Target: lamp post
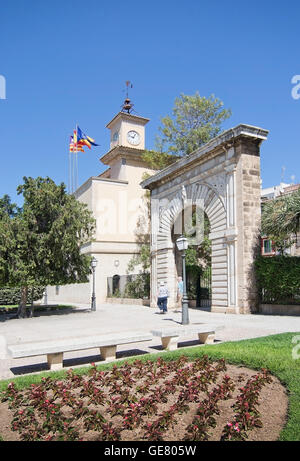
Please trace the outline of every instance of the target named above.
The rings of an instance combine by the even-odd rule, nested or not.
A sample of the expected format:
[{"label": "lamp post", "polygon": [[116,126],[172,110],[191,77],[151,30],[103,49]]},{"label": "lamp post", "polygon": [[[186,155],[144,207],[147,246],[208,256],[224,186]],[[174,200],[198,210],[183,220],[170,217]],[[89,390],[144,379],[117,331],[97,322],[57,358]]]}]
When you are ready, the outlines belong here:
[{"label": "lamp post", "polygon": [[186,251],[188,247],[188,243],[187,238],[186,238],[182,236],[176,240],[176,244],[178,249],[181,253],[182,259],[183,287],[182,306],[182,324],[185,325],[189,324],[188,302],[186,287],[186,267],[185,258],[186,256],[185,251]]},{"label": "lamp post", "polygon": [[96,303],[95,286],[95,271],[97,264],[97,259],[94,257],[93,256],[91,263],[92,270],[93,276],[92,296],[91,303],[91,309],[92,311],[96,311]]}]

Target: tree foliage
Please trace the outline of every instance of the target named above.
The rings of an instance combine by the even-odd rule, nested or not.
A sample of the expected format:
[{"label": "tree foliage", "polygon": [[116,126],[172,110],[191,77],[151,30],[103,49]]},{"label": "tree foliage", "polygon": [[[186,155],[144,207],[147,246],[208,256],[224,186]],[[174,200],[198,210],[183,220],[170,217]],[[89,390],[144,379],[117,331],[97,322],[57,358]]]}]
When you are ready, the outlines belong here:
[{"label": "tree foliage", "polygon": [[222,123],[231,116],[231,110],[223,108],[223,102],[219,99],[212,95],[207,98],[197,92],[193,95],[188,95],[182,94],[175,99],[175,104],[172,110],[172,114],[161,118],[161,124],[158,129],[159,133],[156,138],[155,149],[146,151],[142,156],[152,169],[162,169],[173,163],[181,157],[189,154],[206,143],[221,132]]},{"label": "tree foliage", "polygon": [[28,287],[64,284],[80,282],[86,282],[90,269],[90,257],[81,253],[80,248],[92,238],[95,226],[95,221],[86,205],[77,201],[74,196],[66,193],[64,184],[56,185],[52,179],[39,177],[35,179],[24,177],[24,183],[17,188],[18,194],[23,194],[24,204],[21,210],[17,213],[4,212],[0,220],[0,286],[21,286],[21,304],[24,308],[28,294]]},{"label": "tree foliage", "polygon": [[161,170],[174,163],[174,162],[180,158],[174,155],[154,150],[145,150],[142,155],[144,162],[145,160],[149,167],[150,168],[154,170]]},{"label": "tree foliage", "polygon": [[156,140],[161,151],[180,156],[188,155],[206,143],[221,132],[221,126],[224,121],[231,116],[231,110],[223,108],[223,102],[212,94],[207,98],[196,92],[195,95],[188,95],[182,94],[175,99],[175,104],[172,112],[172,116],[167,115],[161,119],[161,125],[159,129],[160,134]]},{"label": "tree foliage", "polygon": [[12,203],[10,197],[6,194],[1,198],[0,199],[0,219],[6,215],[8,215],[10,217],[16,216],[20,211],[21,213],[21,208],[17,207],[18,206],[14,203]]}]

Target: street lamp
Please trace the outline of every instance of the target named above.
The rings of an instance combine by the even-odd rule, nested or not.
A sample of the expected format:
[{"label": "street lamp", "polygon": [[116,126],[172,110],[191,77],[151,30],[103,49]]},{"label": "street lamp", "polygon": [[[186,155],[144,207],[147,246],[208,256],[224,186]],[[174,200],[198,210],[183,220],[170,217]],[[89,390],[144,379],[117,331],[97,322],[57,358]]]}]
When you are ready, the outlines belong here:
[{"label": "street lamp", "polygon": [[92,311],[96,311],[96,303],[95,286],[95,271],[97,264],[97,259],[94,257],[93,257],[91,262],[91,266],[93,275],[93,281],[92,294],[91,305],[91,309]]},{"label": "street lamp", "polygon": [[189,324],[188,302],[187,294],[186,289],[186,267],[185,258],[186,256],[185,251],[187,250],[188,246],[188,239],[182,236],[176,240],[176,244],[178,249],[181,253],[182,259],[183,287],[182,306],[182,324],[185,325]]}]

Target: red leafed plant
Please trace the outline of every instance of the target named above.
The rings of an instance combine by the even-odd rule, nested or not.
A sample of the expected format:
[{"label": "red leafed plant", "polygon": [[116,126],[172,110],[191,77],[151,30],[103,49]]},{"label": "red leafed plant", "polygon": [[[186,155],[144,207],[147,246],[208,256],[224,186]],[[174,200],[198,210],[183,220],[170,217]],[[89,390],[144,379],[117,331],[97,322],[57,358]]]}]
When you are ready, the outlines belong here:
[{"label": "red leafed plant", "polygon": [[[108,371],[99,371],[94,363],[85,375],[75,373],[72,369],[67,371],[65,379],[42,378],[40,384],[34,384],[20,391],[12,381],[1,395],[1,402],[7,402],[12,413],[11,430],[18,432],[21,440],[32,441],[85,440],[88,434],[94,440],[120,441],[130,430],[143,440],[168,440],[168,432],[176,430],[176,425],[183,420],[187,421],[184,440],[209,440],[213,428],[217,425],[221,401],[231,399],[235,389],[235,385],[231,377],[226,374],[226,362],[222,359],[214,363],[205,356],[189,362],[187,357],[182,356],[175,360],[165,360],[160,357],[155,361],[136,360],[131,363],[126,362],[119,366],[115,365]],[[223,427],[222,440],[246,440],[248,431],[255,427],[261,427],[261,419],[258,410],[260,391],[271,379],[267,370],[262,370],[246,382],[233,402],[234,418]],[[237,381],[242,383],[242,377]]]}]

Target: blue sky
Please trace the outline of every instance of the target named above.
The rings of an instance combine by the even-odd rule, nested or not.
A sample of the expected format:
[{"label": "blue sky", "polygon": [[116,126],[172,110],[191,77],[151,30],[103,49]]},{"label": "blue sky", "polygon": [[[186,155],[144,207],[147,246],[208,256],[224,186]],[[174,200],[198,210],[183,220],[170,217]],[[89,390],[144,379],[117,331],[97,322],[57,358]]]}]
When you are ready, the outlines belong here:
[{"label": "blue sky", "polygon": [[241,123],[247,123],[270,130],[268,140],[262,144],[261,155],[263,187],[280,183],[283,166],[285,182],[291,182],[291,176],[295,174],[295,181],[300,183],[300,101],[291,97],[291,78],[300,72],[299,20],[300,10],[299,1],[279,2],[265,0],[243,3],[238,1],[166,0],[137,1],[67,0],[60,1],[24,0],[0,1],[0,74],[6,78],[6,100],[0,99],[1,172],[0,197],[7,193],[20,204],[15,189],[24,176],[49,176],[58,183],[68,181],[68,140],[76,123],[101,146],[79,156],[79,184],[106,169],[98,159],[109,150],[109,132],[105,126],[120,109],[124,97],[125,80],[131,80],[134,86],[131,96],[138,114],[152,119],[147,126],[146,145],[153,148],[160,117],[170,113],[175,99],[180,93],[193,94],[198,90],[203,97],[213,93],[232,109],[232,117],[223,125],[226,129]]}]

